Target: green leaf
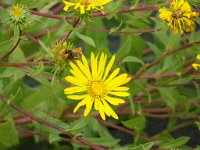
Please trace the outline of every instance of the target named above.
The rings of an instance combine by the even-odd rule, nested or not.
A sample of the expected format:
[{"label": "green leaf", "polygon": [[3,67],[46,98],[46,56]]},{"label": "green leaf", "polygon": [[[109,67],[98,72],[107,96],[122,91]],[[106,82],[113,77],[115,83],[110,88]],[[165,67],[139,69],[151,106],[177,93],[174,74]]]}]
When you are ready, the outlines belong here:
[{"label": "green leaf", "polygon": [[42,42],[44,41],[39,40],[39,42],[40,46],[44,49],[42,50],[45,50],[46,53],[50,55],[53,55],[50,53],[50,49]]},{"label": "green leaf", "polygon": [[119,51],[118,51],[116,56],[118,61],[122,59],[129,54],[129,53],[131,49],[132,44],[130,43],[132,43],[132,39],[131,36],[127,36],[129,37],[126,37],[125,41],[124,41],[122,46],[121,47]]},{"label": "green leaf", "polygon": [[[60,120],[52,117],[43,112],[38,112],[34,114],[36,116],[55,125],[59,126],[65,129],[69,129],[69,125],[68,125]],[[33,121],[33,124],[39,132],[44,132],[52,134],[57,135],[61,133],[62,132],[48,126],[42,124],[35,121]],[[50,140],[52,140],[55,138],[51,137],[54,138]]]},{"label": "green leaf", "polygon": [[94,144],[104,146],[115,146],[117,144],[119,143],[117,142],[121,141],[119,139],[107,138],[101,138],[103,137],[97,138],[89,137],[85,137],[83,138],[89,141]]},{"label": "green leaf", "polygon": [[49,143],[51,143],[56,142],[61,140],[60,136],[57,134],[49,134]]},{"label": "green leaf", "polygon": [[196,121],[195,123],[197,126],[200,132],[200,121]]},{"label": "green leaf", "polygon": [[121,148],[117,148],[114,150],[150,150],[154,144],[154,142],[147,142],[149,143],[141,144],[137,146],[135,144],[131,144],[126,147]]},{"label": "green leaf", "polygon": [[174,111],[177,104],[177,102],[175,96],[176,95],[178,94],[176,93],[175,89],[171,88],[159,88],[160,93],[162,98],[166,103],[166,104],[172,108]]},{"label": "green leaf", "polygon": [[196,146],[198,147],[194,148],[194,150],[200,150],[200,146]]},{"label": "green leaf", "polygon": [[123,25],[123,21],[121,20],[119,25],[116,27],[114,27],[110,29],[110,33],[112,33],[116,31]]},{"label": "green leaf", "polygon": [[84,35],[77,32],[75,32],[78,38],[79,38],[86,43],[91,46],[95,48],[96,47],[95,43],[93,39],[89,37]]},{"label": "green leaf", "polygon": [[161,149],[174,148],[178,148],[178,147],[183,145],[187,143],[189,141],[190,137],[186,137],[185,136],[175,139],[173,139],[169,141],[163,143],[159,146]]},{"label": "green leaf", "polygon": [[126,57],[122,60],[123,64],[125,62],[133,62],[142,64],[144,66],[145,65],[143,61],[137,57],[133,56],[128,56]]},{"label": "green leaf", "polygon": [[169,38],[167,43],[166,44],[166,48],[167,50],[171,50],[176,49],[179,45],[180,41],[179,43],[180,39],[180,36],[181,38],[180,34],[175,34],[171,33],[170,37],[167,38]]},{"label": "green leaf", "polygon": [[40,62],[36,69],[27,75],[30,76],[35,76],[42,72],[44,69],[44,64],[41,62]]},{"label": "green leaf", "polygon": [[68,132],[72,132],[77,133],[78,132],[79,133],[83,128],[87,126],[90,120],[90,119],[89,115],[88,117],[81,117],[80,119],[76,120],[70,124],[69,128],[64,131]]},{"label": "green leaf", "polygon": [[10,147],[19,143],[18,134],[15,128],[14,123],[10,118],[7,122],[3,123],[0,124],[0,143],[3,145],[7,147]]},{"label": "green leaf", "polygon": [[157,56],[159,56],[163,54],[163,52],[157,47],[158,46],[152,43],[148,42],[147,43],[147,44],[156,55]]},{"label": "green leaf", "polygon": [[189,76],[189,77],[178,78],[177,80],[170,81],[167,83],[172,84],[181,84],[190,82],[194,77],[193,76]]},{"label": "green leaf", "polygon": [[136,131],[140,131],[144,129],[145,127],[146,120],[144,116],[139,116],[137,117],[136,117],[127,121],[122,121],[122,123],[125,127],[136,130]]}]

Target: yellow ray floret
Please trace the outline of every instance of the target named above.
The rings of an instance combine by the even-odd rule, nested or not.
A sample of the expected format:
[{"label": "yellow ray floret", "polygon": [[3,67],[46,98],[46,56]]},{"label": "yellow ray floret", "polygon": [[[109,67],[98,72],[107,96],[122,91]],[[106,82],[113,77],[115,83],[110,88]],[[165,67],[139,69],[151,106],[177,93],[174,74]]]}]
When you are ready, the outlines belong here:
[{"label": "yellow ray floret", "polygon": [[65,7],[62,9],[65,11],[69,11],[67,10],[71,7],[73,7],[74,10],[79,10],[80,14],[85,14],[86,11],[95,10],[101,10],[99,11],[103,12],[103,6],[108,3],[112,1],[110,0],[75,0],[77,1],[72,2],[74,1],[70,2],[72,1],[68,2],[70,1],[64,1]]},{"label": "yellow ray floret", "polygon": [[84,55],[82,55],[82,60],[77,60],[76,64],[71,62],[70,64],[72,76],[66,76],[66,81],[74,85],[73,87],[69,87],[64,90],[64,92],[67,96],[67,98],[80,101],[74,109],[74,114],[80,107],[85,106],[84,116],[86,116],[91,112],[92,107],[99,112],[100,116],[104,121],[106,119],[106,115],[113,118],[118,119],[118,116],[110,106],[110,104],[116,106],[125,102],[122,98],[129,96],[129,91],[128,93],[129,88],[123,85],[130,81],[131,78],[126,74],[118,75],[120,70],[119,68],[115,69],[111,74],[110,72],[112,67],[115,60],[115,56],[113,56],[108,63],[106,63],[107,59],[107,55],[103,53],[100,55],[95,56],[94,53],[91,53],[91,67],[89,67],[88,63]]},{"label": "yellow ray floret", "polygon": [[198,70],[200,67],[200,61],[199,63],[200,59],[200,55],[199,53],[196,57],[196,62],[192,64],[193,68],[196,70]]},{"label": "yellow ray floret", "polygon": [[170,4],[169,10],[168,8],[161,8],[159,9],[160,15],[159,15],[161,19],[167,21],[168,26],[176,33],[178,33],[178,32],[182,34],[184,32],[190,32],[194,30],[195,28],[195,23],[193,19],[193,18],[198,16],[198,13],[194,12],[192,12],[191,8],[188,2],[184,0],[173,0]]}]

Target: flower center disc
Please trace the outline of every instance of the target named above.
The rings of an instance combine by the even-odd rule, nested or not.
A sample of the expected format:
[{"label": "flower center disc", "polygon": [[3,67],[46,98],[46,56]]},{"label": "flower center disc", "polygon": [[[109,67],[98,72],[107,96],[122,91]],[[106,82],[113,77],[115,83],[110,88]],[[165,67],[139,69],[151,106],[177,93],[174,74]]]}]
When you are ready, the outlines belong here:
[{"label": "flower center disc", "polygon": [[80,4],[83,5],[87,6],[89,3],[90,5],[89,0],[79,0]]},{"label": "flower center disc", "polygon": [[22,11],[21,8],[17,7],[19,6],[14,6],[13,9],[13,16],[18,17],[18,18],[22,15]]},{"label": "flower center disc", "polygon": [[88,92],[91,96],[93,98],[102,98],[106,96],[107,94],[107,88],[105,84],[100,80],[91,80],[90,82],[89,80],[88,88]]},{"label": "flower center disc", "polygon": [[177,19],[182,17],[182,12],[177,10],[178,11],[174,11],[172,15],[172,17]]}]

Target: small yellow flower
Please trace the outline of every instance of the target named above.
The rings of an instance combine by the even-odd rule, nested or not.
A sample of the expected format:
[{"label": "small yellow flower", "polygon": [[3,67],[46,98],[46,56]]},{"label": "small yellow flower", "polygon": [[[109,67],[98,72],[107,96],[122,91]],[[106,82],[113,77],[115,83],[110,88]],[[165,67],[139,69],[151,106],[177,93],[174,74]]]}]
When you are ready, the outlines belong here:
[{"label": "small yellow flower", "polygon": [[200,59],[200,55],[199,53],[196,57],[197,60],[195,64],[194,62],[192,65],[195,70],[198,70],[200,67],[200,61],[199,63]]},{"label": "small yellow flower", "polygon": [[13,12],[13,16],[20,18],[22,15],[22,9],[17,5],[18,6],[13,6],[12,10]]},{"label": "small yellow flower", "polygon": [[125,101],[119,97],[125,97],[130,96],[128,92],[129,88],[123,85],[130,81],[131,78],[126,74],[117,75],[121,69],[117,68],[109,75],[115,59],[113,55],[106,67],[107,54],[101,53],[100,60],[97,54],[96,58],[92,52],[91,55],[91,68],[90,68],[86,59],[84,55],[82,55],[82,60],[77,60],[76,64],[71,62],[70,65],[72,69],[70,71],[73,76],[68,76],[64,79],[74,85],[73,87],[69,87],[64,90],[64,92],[67,96],[67,98],[80,101],[74,110],[74,113],[82,106],[86,105],[86,108],[84,112],[84,116],[87,116],[91,110],[93,105],[95,110],[99,111],[101,117],[104,121],[106,118],[105,114],[110,117],[111,116],[116,119],[118,119],[117,115],[109,105],[108,103],[114,105],[118,105],[124,103]]},{"label": "small yellow flower", "polygon": [[8,15],[10,23],[18,26],[23,27],[25,25],[26,25],[30,15],[28,8],[26,6],[19,4],[15,4],[17,5],[14,5],[10,7],[9,7],[8,11]]},{"label": "small yellow flower", "polygon": [[161,8],[159,9],[160,15],[159,15],[161,19],[166,21],[168,22],[168,26],[176,33],[180,32],[181,34],[185,31],[186,32],[190,32],[194,30],[195,28],[195,22],[192,20],[193,18],[198,16],[198,13],[194,12],[192,12],[191,8],[189,4],[189,3],[184,0],[174,0],[170,3],[170,7],[169,9],[165,8]]},{"label": "small yellow flower", "polygon": [[194,63],[192,65],[195,70],[199,70],[197,69],[200,68],[200,64]]},{"label": "small yellow flower", "polygon": [[74,10],[80,9],[80,14],[85,14],[86,11],[94,10],[96,10],[94,9],[99,10],[103,12],[103,5],[104,5],[110,2],[112,0],[77,0],[73,2],[69,1],[71,2],[67,1],[64,1],[65,5],[66,6],[62,9],[65,11],[68,11],[69,7],[74,7]]},{"label": "small yellow flower", "polygon": [[199,53],[196,57],[197,60],[200,60],[200,55]]}]

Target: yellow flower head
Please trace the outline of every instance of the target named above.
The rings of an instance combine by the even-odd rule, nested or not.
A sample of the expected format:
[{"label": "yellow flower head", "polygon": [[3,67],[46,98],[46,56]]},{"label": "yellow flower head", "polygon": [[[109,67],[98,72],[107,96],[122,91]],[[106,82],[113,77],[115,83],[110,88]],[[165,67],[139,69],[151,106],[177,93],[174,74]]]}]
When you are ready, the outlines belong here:
[{"label": "yellow flower head", "polygon": [[200,60],[200,54],[199,54],[196,56],[197,62],[192,64],[193,68],[196,70],[198,70],[200,67],[200,62],[199,64]]},{"label": "yellow flower head", "polygon": [[13,6],[12,9],[13,13],[12,11],[13,15],[13,16],[18,17],[18,18],[22,16],[22,10],[23,12],[22,8],[21,8],[17,5],[18,6]]},{"label": "yellow flower head", "polygon": [[170,9],[164,8],[159,9],[160,15],[159,15],[161,19],[166,21],[168,22],[168,26],[176,33],[180,32],[181,34],[185,31],[186,32],[190,32],[194,30],[195,28],[195,22],[192,20],[193,18],[198,16],[198,13],[194,12],[192,12],[191,8],[189,4],[189,3],[184,0],[173,0],[170,4]]},{"label": "yellow flower head", "polygon": [[14,5],[10,7],[9,7],[8,11],[8,15],[10,23],[21,27],[27,24],[27,22],[29,18],[30,13],[29,12],[28,8],[26,6],[19,4],[15,4],[17,5]]},{"label": "yellow flower head", "polygon": [[84,112],[84,116],[87,116],[91,110],[93,105],[95,110],[99,111],[101,117],[104,121],[106,119],[106,115],[113,118],[118,119],[117,115],[109,105],[110,104],[114,105],[118,105],[124,103],[125,101],[119,97],[125,97],[130,96],[128,92],[129,88],[124,86],[123,85],[130,81],[131,78],[126,74],[117,75],[121,69],[117,68],[110,74],[111,69],[115,60],[115,56],[112,57],[107,65],[106,64],[107,58],[107,54],[102,53],[99,59],[99,54],[95,57],[94,53],[91,53],[91,68],[90,68],[86,59],[84,55],[82,55],[82,60],[77,60],[76,64],[71,62],[70,64],[71,68],[70,72],[71,72],[72,76],[68,76],[64,79],[74,85],[73,87],[69,87],[64,90],[64,92],[67,96],[67,98],[74,100],[78,100],[80,101],[74,110],[74,113],[82,106],[86,105],[86,108]]},{"label": "yellow flower head", "polygon": [[62,9],[65,11],[68,11],[69,7],[74,7],[74,10],[76,10],[80,9],[80,14],[85,14],[86,11],[95,10],[99,10],[103,12],[103,5],[104,5],[110,2],[112,0],[77,0],[74,2],[64,1],[65,5],[66,6]]}]

